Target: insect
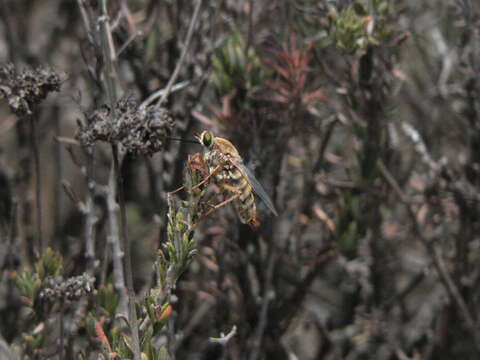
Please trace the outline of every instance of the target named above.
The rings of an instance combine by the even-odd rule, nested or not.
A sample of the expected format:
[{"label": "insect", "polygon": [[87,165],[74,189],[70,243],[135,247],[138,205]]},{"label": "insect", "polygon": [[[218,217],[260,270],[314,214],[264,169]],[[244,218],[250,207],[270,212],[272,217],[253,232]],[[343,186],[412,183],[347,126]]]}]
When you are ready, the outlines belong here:
[{"label": "insect", "polygon": [[258,227],[260,223],[256,216],[256,207],[254,193],[259,196],[274,215],[279,216],[270,198],[262,186],[256,179],[252,172],[245,166],[241,157],[234,145],[229,141],[223,138],[215,137],[210,131],[203,131],[200,135],[195,137],[205,149],[204,158],[209,168],[209,176],[203,180],[202,184],[212,178],[217,185],[226,192],[233,194],[230,198],[215,207],[218,208],[231,201],[235,209],[241,222],[249,225],[253,227]]}]

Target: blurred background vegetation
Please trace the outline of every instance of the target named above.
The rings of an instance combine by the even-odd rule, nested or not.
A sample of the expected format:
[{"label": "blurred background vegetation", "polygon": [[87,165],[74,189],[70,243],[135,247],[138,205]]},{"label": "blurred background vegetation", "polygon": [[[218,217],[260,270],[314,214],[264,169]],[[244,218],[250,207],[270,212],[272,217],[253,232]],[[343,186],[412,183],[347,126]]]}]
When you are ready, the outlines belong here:
[{"label": "blurred background vegetation", "polygon": [[[480,355],[480,194],[480,2],[472,0],[326,0],[322,1],[208,0],[0,0],[0,359],[12,359],[478,359]],[[240,223],[230,204],[196,223],[208,203],[220,203],[224,198],[214,183],[201,190],[166,194],[184,184],[188,190],[203,178],[199,145],[169,140],[169,136],[186,139],[206,129],[233,142],[275,203],[280,216],[274,218],[260,201],[257,205],[261,228],[254,230]]]}]

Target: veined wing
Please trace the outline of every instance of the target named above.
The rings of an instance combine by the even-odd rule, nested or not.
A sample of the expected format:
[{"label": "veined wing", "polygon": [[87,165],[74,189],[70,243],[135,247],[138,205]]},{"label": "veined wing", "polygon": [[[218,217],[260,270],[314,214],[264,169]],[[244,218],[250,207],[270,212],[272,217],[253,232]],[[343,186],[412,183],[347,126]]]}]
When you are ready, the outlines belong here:
[{"label": "veined wing", "polygon": [[279,216],[272,201],[261,184],[258,181],[251,170],[246,167],[243,162],[236,160],[238,161],[233,161],[233,165],[239,169],[242,174],[246,176],[252,186],[253,190],[262,200],[272,213],[276,216]]}]

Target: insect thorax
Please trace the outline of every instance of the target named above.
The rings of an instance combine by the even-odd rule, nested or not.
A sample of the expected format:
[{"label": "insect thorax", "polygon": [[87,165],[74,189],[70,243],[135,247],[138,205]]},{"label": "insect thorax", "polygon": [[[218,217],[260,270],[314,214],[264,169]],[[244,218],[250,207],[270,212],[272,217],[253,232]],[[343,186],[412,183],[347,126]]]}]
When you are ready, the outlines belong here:
[{"label": "insect thorax", "polygon": [[238,199],[234,200],[233,204],[242,223],[249,223],[255,219],[256,209],[254,199],[252,192],[252,188],[248,181],[236,166],[232,164],[231,155],[224,153],[217,149],[213,149],[205,153],[205,160],[209,167],[209,171],[212,172],[219,166],[223,167],[214,177],[214,181],[221,187],[228,185],[231,187],[227,192],[231,195],[231,188],[236,189],[240,193]]},{"label": "insect thorax", "polygon": [[205,160],[209,167],[209,171],[212,172],[219,166],[221,166],[221,170],[215,175],[215,182],[219,183],[224,182],[231,183],[231,180],[237,180],[241,178],[241,173],[235,167],[232,163],[230,155],[224,153],[217,149],[213,149],[206,152],[205,155]]}]

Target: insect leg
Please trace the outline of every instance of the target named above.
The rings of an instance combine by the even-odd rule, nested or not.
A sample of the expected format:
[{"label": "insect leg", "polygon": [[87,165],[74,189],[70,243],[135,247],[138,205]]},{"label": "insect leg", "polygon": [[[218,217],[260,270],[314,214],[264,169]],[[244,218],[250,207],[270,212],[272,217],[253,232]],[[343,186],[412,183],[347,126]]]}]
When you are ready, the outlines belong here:
[{"label": "insect leg", "polygon": [[[207,182],[221,170],[223,166],[219,165],[207,176],[199,183],[197,184],[189,190],[188,189],[189,192],[195,190],[206,183]],[[167,193],[172,194],[173,194],[178,192],[184,189],[185,187],[185,185],[182,186],[170,192]]]},{"label": "insect leg", "polygon": [[220,172],[223,167],[223,165],[218,165],[212,172],[199,183],[197,184],[188,191],[192,191],[195,190],[207,182],[214,176]]},{"label": "insect leg", "polygon": [[180,191],[186,187],[183,185],[182,186],[170,192],[166,192],[169,194],[174,194]]},{"label": "insect leg", "polygon": [[241,194],[241,191],[234,187],[230,185],[224,183],[220,185],[221,188],[235,194]]},{"label": "insect leg", "polygon": [[205,217],[209,215],[215,211],[226,205],[232,201],[236,199],[240,196],[240,193],[238,193],[234,195],[220,203],[212,206],[212,209],[208,210],[204,215],[203,213],[202,217]]},{"label": "insect leg", "polygon": [[198,220],[197,219],[197,223],[204,218],[208,216],[217,210],[226,205],[232,201],[236,199],[240,196],[240,193],[238,191],[237,193],[224,201],[216,205],[212,205],[212,208],[200,216]]},{"label": "insect leg", "polygon": [[210,207],[212,212],[225,205],[232,201],[236,198],[236,195],[240,196],[241,194],[241,192],[237,189],[227,184],[221,184],[220,187],[225,190],[232,192],[235,195],[231,197],[220,203],[216,205],[206,204]]}]

